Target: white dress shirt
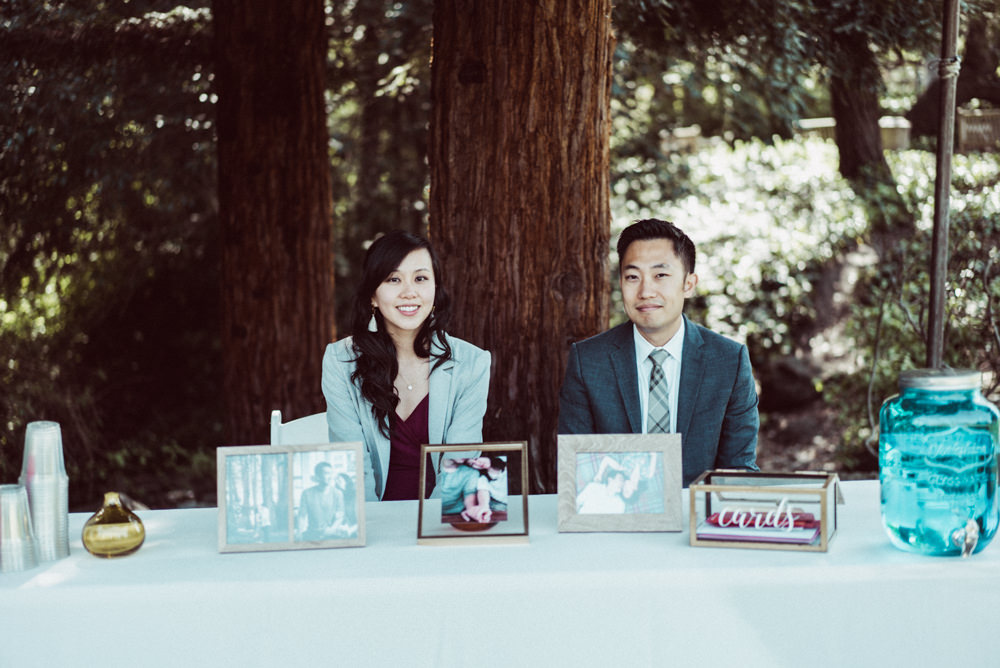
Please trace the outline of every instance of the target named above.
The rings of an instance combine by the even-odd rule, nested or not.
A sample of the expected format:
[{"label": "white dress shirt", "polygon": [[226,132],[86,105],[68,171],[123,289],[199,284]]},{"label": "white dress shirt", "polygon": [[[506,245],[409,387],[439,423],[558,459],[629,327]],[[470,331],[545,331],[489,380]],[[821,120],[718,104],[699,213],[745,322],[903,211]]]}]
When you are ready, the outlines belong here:
[{"label": "white dress shirt", "polygon": [[[679,385],[685,328],[685,324],[682,318],[680,327],[673,337],[661,348],[669,354],[661,366],[668,385],[670,408],[670,432],[676,432]],[[647,417],[647,410],[649,391],[649,383],[653,362],[648,355],[656,348],[639,333],[637,329],[633,326],[636,355],[638,384],[642,422],[642,433],[648,433]]]}]

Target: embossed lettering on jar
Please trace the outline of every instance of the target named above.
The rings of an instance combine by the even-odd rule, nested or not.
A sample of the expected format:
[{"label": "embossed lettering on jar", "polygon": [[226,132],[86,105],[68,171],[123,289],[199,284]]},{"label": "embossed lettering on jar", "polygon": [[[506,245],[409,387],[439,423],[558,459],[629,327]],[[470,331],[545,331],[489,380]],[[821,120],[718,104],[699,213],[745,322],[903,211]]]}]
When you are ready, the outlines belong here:
[{"label": "embossed lettering on jar", "polygon": [[981,550],[992,540],[1000,521],[997,499],[997,448],[1000,411],[983,397],[980,389],[981,375],[976,370],[919,369],[903,372],[900,377],[900,393],[886,400],[881,408],[879,450],[882,522],[892,542],[899,549],[930,555],[968,555]]}]

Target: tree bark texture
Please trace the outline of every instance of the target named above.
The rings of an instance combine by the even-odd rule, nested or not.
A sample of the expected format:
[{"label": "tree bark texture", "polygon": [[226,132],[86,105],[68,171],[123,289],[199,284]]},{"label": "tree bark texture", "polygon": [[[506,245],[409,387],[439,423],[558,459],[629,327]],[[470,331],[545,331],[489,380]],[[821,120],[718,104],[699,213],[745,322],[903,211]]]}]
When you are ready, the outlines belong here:
[{"label": "tree bark texture", "polygon": [[871,243],[882,260],[888,264],[895,261],[900,239],[912,232],[914,220],[897,189],[895,179],[885,158],[879,123],[880,113],[879,95],[882,84],[881,75],[874,55],[862,33],[843,33],[835,36],[836,55],[830,65],[831,104],[835,122],[835,138],[839,155],[839,171],[850,184],[856,195],[865,203],[868,214]]},{"label": "tree bark texture", "polygon": [[608,324],[609,156],[611,61],[613,49],[610,0],[441,0],[435,4],[429,161],[431,170],[430,227],[432,240],[442,257],[445,283],[455,298],[451,332],[493,352],[491,391],[484,430],[486,441],[528,440],[532,491],[555,491],[558,397],[569,344],[603,330]]},{"label": "tree bark texture", "polygon": [[831,70],[830,90],[832,111],[835,119],[835,138],[839,153],[841,174],[848,180],[858,179],[866,170],[873,176],[891,176],[884,154],[879,123],[880,114],[879,93],[881,77],[875,57],[862,35],[847,35],[839,39],[839,51],[842,56]]},{"label": "tree bark texture", "polygon": [[323,0],[217,0],[213,4],[216,56],[219,205],[223,261],[222,284],[222,345],[227,438],[233,444],[267,443],[270,410],[280,408],[286,420],[324,409],[320,389],[321,362],[325,344],[335,337],[330,200],[331,196],[324,91],[324,75],[327,47]]}]

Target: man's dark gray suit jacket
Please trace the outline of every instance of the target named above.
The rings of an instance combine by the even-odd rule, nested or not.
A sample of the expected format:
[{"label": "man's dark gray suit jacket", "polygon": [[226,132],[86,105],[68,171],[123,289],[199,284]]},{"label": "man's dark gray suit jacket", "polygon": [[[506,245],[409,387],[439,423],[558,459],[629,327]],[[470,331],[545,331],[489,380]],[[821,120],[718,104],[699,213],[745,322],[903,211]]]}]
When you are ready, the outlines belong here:
[{"label": "man's dark gray suit jacket", "polygon": [[[756,470],[756,445],[759,426],[758,401],[747,348],[688,320],[685,315],[685,331],[677,414],[677,430],[682,436],[683,486],[687,486],[703,472],[715,468],[736,468]],[[561,392],[558,430],[559,434],[612,434],[641,433],[642,427],[633,326],[629,321],[592,338],[572,344]]]}]

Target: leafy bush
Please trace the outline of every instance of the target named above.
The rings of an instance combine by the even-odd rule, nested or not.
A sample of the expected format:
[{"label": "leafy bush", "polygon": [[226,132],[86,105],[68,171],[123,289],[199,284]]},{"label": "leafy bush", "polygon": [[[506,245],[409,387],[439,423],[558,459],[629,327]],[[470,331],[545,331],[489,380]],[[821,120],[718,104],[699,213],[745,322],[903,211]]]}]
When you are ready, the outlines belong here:
[{"label": "leafy bush", "polygon": [[131,264],[113,260],[64,272],[65,286],[57,292],[58,305],[43,311],[45,291],[37,297],[28,293],[7,307],[0,296],[0,349],[5,350],[0,375],[0,412],[5,418],[5,429],[0,432],[0,479],[14,482],[20,470],[24,430],[28,421],[45,419],[59,422],[62,428],[72,508],[85,508],[100,502],[102,492],[115,488],[151,506],[176,505],[168,496],[177,489],[192,490],[202,499],[214,495],[214,448],[222,443],[220,398],[216,386],[220,356],[217,339],[217,271],[206,259],[150,253],[140,273],[125,271]]},{"label": "leafy bush", "polygon": [[795,353],[800,331],[821,317],[811,295],[820,268],[855,246],[867,227],[863,210],[855,203],[853,193],[836,171],[837,152],[834,144],[816,139],[796,141],[777,141],[769,146],[760,141],[738,142],[732,148],[721,142],[688,158],[689,194],[674,200],[664,199],[658,211],[619,199],[615,199],[616,232],[633,220],[644,217],[657,217],[672,220],[692,237],[698,249],[699,294],[688,312],[712,328],[747,343],[756,357]]},{"label": "leafy bush", "polygon": [[[656,217],[672,220],[692,237],[698,248],[699,295],[688,305],[688,314],[712,328],[748,344],[757,371],[787,356],[820,363],[812,383],[838,415],[839,458],[844,469],[873,469],[878,407],[895,391],[899,370],[925,366],[935,157],[926,151],[904,151],[889,155],[900,193],[917,220],[915,230],[901,243],[899,266],[883,266],[865,245],[867,224],[864,206],[837,172],[837,151],[832,141],[806,140],[717,144],[688,158],[686,195],[663,198],[658,208],[627,199],[625,189],[616,189],[613,204],[616,231],[637,218]],[[972,367],[984,370],[985,392],[995,402],[1000,396],[1000,333],[1000,157],[995,154],[955,155],[951,203],[945,362],[953,367]],[[621,319],[620,295],[615,292],[612,310]],[[642,202],[657,201],[658,192],[647,192]]]},{"label": "leafy bush", "polygon": [[[918,219],[913,234],[901,241],[898,265],[889,267],[874,265],[863,268],[845,331],[856,351],[856,373],[837,374],[828,379],[827,400],[843,410],[843,455],[847,466],[871,458],[877,436],[876,414],[881,400],[895,393],[899,370],[926,366],[934,202],[935,155],[909,150],[892,156],[891,163],[903,196]],[[1000,156],[993,154],[955,155],[950,196],[949,253],[946,286],[943,361],[948,367],[977,368],[984,373],[984,394],[995,403],[1000,399],[1000,311],[1000,280]],[[861,419],[859,398],[864,398],[871,418]]]},{"label": "leafy bush", "polygon": [[152,505],[163,505],[169,480],[188,489],[214,488],[214,474],[206,476],[199,462],[219,444],[218,419],[220,404],[215,377],[219,374],[218,243],[214,226],[215,188],[214,133],[209,2],[192,0],[189,7],[159,0],[134,0],[129,3],[5,3],[1,11],[4,61],[0,126],[9,129],[0,148],[0,410],[0,482],[15,481],[20,470],[25,424],[42,418],[62,424],[72,507],[92,507],[112,487]]}]

